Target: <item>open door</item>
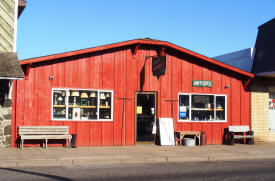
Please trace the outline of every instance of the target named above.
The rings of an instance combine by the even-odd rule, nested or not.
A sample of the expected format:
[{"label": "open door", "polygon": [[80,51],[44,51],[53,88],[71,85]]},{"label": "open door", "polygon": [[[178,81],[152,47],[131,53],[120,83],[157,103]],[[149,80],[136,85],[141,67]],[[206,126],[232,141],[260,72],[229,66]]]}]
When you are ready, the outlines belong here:
[{"label": "open door", "polygon": [[139,142],[154,142],[154,134],[152,134],[154,124],[156,120],[157,111],[156,106],[156,99],[157,93],[155,92],[137,92],[136,95],[136,141]]}]

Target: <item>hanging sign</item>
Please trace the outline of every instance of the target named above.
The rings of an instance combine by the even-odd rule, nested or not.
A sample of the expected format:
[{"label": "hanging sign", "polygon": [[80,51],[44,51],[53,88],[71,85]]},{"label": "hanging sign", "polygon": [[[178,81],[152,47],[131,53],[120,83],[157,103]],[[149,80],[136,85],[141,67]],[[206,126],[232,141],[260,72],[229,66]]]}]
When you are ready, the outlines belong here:
[{"label": "hanging sign", "polygon": [[152,71],[154,76],[157,76],[158,80],[161,75],[165,75],[166,67],[166,55],[163,56],[159,56],[155,57],[152,58]]},{"label": "hanging sign", "polygon": [[201,80],[193,80],[192,82],[192,86],[195,87],[213,87],[213,81]]}]

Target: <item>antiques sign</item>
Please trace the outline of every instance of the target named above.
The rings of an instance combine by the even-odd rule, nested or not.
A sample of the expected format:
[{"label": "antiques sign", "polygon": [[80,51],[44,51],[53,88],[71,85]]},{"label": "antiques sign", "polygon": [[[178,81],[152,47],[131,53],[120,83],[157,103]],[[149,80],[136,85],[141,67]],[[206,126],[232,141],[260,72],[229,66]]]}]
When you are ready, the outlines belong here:
[{"label": "antiques sign", "polygon": [[161,75],[165,75],[166,67],[166,55],[163,56],[159,56],[155,57],[152,58],[152,71],[154,76],[157,76],[158,80]]},{"label": "antiques sign", "polygon": [[195,87],[213,87],[213,82],[212,81],[200,80],[193,80],[192,82],[192,86]]}]

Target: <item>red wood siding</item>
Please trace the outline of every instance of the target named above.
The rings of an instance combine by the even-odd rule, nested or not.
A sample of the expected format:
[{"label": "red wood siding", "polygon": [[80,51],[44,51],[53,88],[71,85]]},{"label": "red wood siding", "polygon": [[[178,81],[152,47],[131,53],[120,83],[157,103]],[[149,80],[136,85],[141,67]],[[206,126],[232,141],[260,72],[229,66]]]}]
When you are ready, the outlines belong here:
[{"label": "red wood siding", "polygon": [[[34,63],[31,67],[28,80],[18,80],[14,89],[16,103],[13,115],[12,140],[13,147],[17,138],[16,129],[19,125],[69,125],[71,134],[77,134],[77,146],[93,146],[122,145],[124,141],[128,145],[134,145],[136,131],[135,124],[135,99],[136,91],[152,91],[157,92],[157,117],[173,117],[175,130],[189,130],[204,131],[206,134],[207,144],[222,144],[223,129],[231,125],[250,125],[250,93],[244,90],[242,82],[243,77],[229,70],[217,68],[213,65],[207,64],[187,56],[167,51],[166,73],[158,79],[152,73],[152,58],[148,58],[145,62],[145,56],[154,56],[158,54],[155,47],[151,46],[141,46],[134,57],[130,48],[122,48],[105,51],[98,53],[88,54],[65,58],[58,60],[52,60],[46,63]],[[78,121],[55,121],[51,120],[51,101],[52,88],[75,88],[113,90],[114,95],[113,98],[113,121]],[[178,122],[178,105],[177,101],[171,101],[178,99],[178,93],[188,93],[223,94],[227,95],[227,122],[207,123]],[[192,87],[192,80],[213,80],[213,88]],[[125,113],[126,117],[125,122],[125,130],[123,130],[123,100],[119,99],[124,97],[131,98],[126,103]],[[53,80],[49,80],[49,76],[54,76]],[[229,84],[229,88],[224,87]]]}]

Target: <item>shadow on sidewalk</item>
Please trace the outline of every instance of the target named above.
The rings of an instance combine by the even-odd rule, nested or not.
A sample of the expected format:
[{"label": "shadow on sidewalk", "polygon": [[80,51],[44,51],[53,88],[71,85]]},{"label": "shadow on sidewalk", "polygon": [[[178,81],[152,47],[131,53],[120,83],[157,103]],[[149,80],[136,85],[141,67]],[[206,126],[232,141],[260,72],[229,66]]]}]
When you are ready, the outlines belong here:
[{"label": "shadow on sidewalk", "polygon": [[11,168],[0,168],[0,170],[5,170],[7,171],[21,173],[26,174],[39,176],[48,178],[56,180],[65,181],[72,181],[74,180],[64,177],[57,176],[55,175],[51,175],[43,173],[32,172],[24,170],[15,169]]}]

